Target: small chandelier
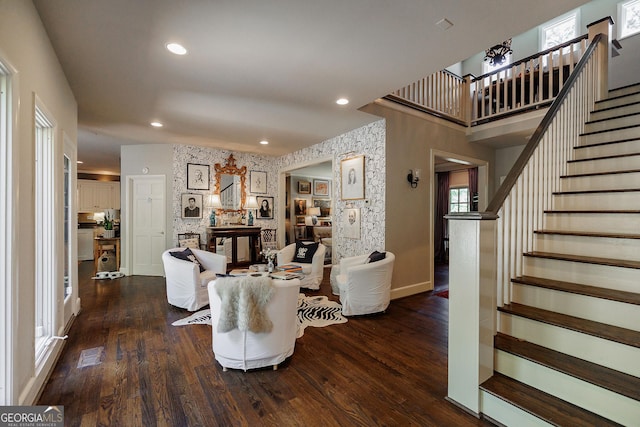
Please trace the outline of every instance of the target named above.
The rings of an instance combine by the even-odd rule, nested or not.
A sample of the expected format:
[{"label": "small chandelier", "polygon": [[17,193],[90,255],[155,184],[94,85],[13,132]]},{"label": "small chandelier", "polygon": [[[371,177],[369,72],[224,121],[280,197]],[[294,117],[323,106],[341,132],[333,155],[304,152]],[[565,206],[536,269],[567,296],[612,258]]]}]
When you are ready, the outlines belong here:
[{"label": "small chandelier", "polygon": [[497,66],[502,64],[506,61],[506,56],[513,53],[511,46],[512,39],[511,38],[507,40],[486,50],[484,59],[485,61],[489,60],[492,66]]}]

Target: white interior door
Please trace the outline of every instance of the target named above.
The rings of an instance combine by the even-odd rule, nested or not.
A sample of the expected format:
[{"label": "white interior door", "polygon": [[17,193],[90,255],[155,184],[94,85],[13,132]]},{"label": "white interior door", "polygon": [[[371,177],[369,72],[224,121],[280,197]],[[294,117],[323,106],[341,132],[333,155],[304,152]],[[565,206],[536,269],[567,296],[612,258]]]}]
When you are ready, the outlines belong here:
[{"label": "white interior door", "polygon": [[161,256],[165,248],[166,217],[165,190],[165,176],[160,176],[135,177],[132,182],[133,188],[131,204],[132,210],[132,227],[131,231],[132,241],[132,275],[145,275],[162,276],[164,273]]}]

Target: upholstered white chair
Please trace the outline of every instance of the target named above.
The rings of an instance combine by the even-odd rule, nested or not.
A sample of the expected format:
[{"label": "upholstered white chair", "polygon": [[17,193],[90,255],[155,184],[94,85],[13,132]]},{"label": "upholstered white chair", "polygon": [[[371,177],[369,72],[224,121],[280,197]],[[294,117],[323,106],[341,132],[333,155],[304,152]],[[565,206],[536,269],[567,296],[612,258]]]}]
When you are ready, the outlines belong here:
[{"label": "upholstered white chair", "polygon": [[[322,243],[312,242],[302,242],[300,241],[286,246],[277,253],[277,265],[293,264],[301,267],[304,276],[301,280],[301,287],[313,290],[319,290],[323,277],[323,270],[326,247]],[[317,249],[313,255],[311,262],[303,262],[299,261],[296,255],[300,255],[296,248],[301,245],[317,245]]]},{"label": "upholstered white chair", "polygon": [[[218,328],[223,310],[222,301],[227,300],[220,297],[217,286],[221,284],[222,279],[217,279],[209,283],[208,288],[212,320],[212,347],[215,358],[223,367],[225,371],[229,368],[246,370],[270,366],[275,370],[280,363],[293,354],[297,333],[297,305],[300,283],[299,279],[285,280],[275,280],[269,279],[273,287],[273,292],[265,307],[266,314],[272,325],[271,332],[253,332],[249,330],[232,329],[226,332],[219,332]],[[240,280],[244,280],[243,276],[223,279]]]},{"label": "upholstered white chair", "polygon": [[386,251],[384,259],[373,262],[367,262],[370,255],[365,255],[343,258],[332,270],[331,278],[332,292],[340,295],[340,301],[342,305],[342,312],[345,316],[377,313],[386,310],[390,301],[390,293],[393,268],[395,257],[393,253]]},{"label": "upholstered white chair", "polygon": [[[182,253],[186,248],[172,248],[161,254],[165,272],[167,297],[169,304],[194,312],[209,303],[207,288],[208,282],[216,278],[217,273],[225,274],[227,261],[225,256],[194,248],[187,248],[193,253],[199,264],[172,256],[170,252]],[[200,264],[205,270],[200,272]]]}]

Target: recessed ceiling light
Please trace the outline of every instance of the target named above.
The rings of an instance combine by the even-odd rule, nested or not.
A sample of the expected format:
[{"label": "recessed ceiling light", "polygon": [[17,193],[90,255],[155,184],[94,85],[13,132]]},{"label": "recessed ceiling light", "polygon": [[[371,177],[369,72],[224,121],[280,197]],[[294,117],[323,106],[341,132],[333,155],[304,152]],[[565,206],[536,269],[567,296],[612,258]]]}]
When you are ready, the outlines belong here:
[{"label": "recessed ceiling light", "polygon": [[437,26],[442,30],[445,31],[452,27],[453,25],[453,23],[446,18],[443,18],[437,22],[436,25]]},{"label": "recessed ceiling light", "polygon": [[345,98],[340,98],[335,102],[339,105],[347,105],[349,102],[349,100]]},{"label": "recessed ceiling light", "polygon": [[184,55],[187,53],[187,49],[181,45],[177,43],[169,43],[165,46],[170,52],[175,54],[178,55]]},{"label": "recessed ceiling light", "polygon": [[262,140],[261,139],[260,144],[264,145],[268,145],[269,143],[270,142],[266,140]]},{"label": "recessed ceiling light", "polygon": [[158,128],[163,127],[163,124],[162,123],[157,121],[154,121],[149,124],[152,126]]},{"label": "recessed ceiling light", "polygon": [[77,164],[83,164],[83,161],[79,160],[77,160]]}]

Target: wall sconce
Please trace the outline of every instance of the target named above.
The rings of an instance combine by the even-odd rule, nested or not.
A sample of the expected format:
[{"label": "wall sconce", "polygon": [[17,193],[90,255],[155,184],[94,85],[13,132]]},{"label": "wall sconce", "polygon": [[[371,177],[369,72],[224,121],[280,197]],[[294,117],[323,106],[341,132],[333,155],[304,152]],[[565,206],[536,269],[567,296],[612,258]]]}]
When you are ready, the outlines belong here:
[{"label": "wall sconce", "polygon": [[411,186],[411,188],[416,188],[421,174],[421,170],[416,168],[417,169],[409,170],[407,177],[407,179]]},{"label": "wall sconce", "polygon": [[222,206],[219,194],[210,194],[207,198],[205,205],[205,207],[211,209],[210,217],[209,218],[211,227],[216,227],[216,213],[217,209],[221,209]]}]

